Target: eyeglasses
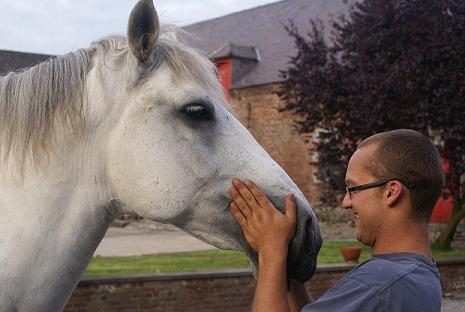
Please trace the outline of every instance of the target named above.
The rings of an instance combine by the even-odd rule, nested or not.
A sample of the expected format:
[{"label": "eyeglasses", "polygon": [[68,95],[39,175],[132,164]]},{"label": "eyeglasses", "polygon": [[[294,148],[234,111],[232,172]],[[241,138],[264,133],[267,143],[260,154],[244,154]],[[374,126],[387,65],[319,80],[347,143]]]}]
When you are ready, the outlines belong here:
[{"label": "eyeglasses", "polygon": [[385,179],[374,182],[353,186],[350,187],[346,186],[346,194],[347,192],[349,194],[349,198],[352,199],[352,192],[354,192],[366,190],[377,187],[382,186],[393,180],[397,180],[404,185],[409,189],[413,189],[415,187],[415,183],[405,183],[401,181],[398,179]]},{"label": "eyeglasses", "polygon": [[390,179],[383,179],[381,180],[369,183],[351,187],[347,187],[346,185],[346,193],[348,193],[350,198],[352,199],[352,192],[354,192],[369,189],[385,185],[386,184],[392,180]]},{"label": "eyeglasses", "polygon": [[[393,180],[397,180],[399,179],[383,179],[381,180],[361,185],[350,187],[346,187],[346,193],[348,193],[350,198],[352,199],[352,192],[354,192],[368,189],[377,187],[382,186]],[[399,180],[399,181],[403,184],[409,189],[415,188],[415,184],[411,183],[409,184],[403,183],[403,182]]]}]

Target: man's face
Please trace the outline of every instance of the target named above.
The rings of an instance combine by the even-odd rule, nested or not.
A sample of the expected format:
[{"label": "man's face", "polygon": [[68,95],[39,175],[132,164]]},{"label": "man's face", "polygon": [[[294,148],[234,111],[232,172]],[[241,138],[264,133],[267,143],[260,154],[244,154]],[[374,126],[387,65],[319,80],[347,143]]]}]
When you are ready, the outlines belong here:
[{"label": "man's face", "polygon": [[[352,194],[346,193],[343,200],[342,204],[345,209],[348,209],[355,214],[355,231],[356,239],[365,244],[373,247],[375,245],[377,236],[383,223],[382,207],[382,193],[383,187],[378,187],[352,192]],[[352,156],[349,162],[346,174],[346,185],[350,187],[374,182],[378,179],[374,177],[362,166],[369,161],[369,158],[375,150],[376,146],[372,145],[368,145],[357,150]]]}]

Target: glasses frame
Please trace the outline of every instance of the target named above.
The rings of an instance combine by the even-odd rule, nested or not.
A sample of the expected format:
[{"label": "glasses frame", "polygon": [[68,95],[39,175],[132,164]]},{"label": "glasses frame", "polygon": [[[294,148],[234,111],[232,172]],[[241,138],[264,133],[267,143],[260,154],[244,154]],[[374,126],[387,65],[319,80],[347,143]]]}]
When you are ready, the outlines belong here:
[{"label": "glasses frame", "polygon": [[391,181],[395,180],[399,181],[409,189],[412,189],[416,187],[416,183],[405,183],[398,179],[393,178],[391,179],[383,179],[373,182],[365,184],[349,187],[346,186],[346,194],[349,194],[349,198],[352,199],[352,192],[354,192],[373,188],[385,185],[386,184]]},{"label": "glasses frame", "polygon": [[384,179],[365,184],[349,187],[346,186],[346,193],[349,194],[349,198],[353,199],[352,198],[352,192],[360,191],[382,186],[386,184],[391,181],[392,181],[397,179]]}]

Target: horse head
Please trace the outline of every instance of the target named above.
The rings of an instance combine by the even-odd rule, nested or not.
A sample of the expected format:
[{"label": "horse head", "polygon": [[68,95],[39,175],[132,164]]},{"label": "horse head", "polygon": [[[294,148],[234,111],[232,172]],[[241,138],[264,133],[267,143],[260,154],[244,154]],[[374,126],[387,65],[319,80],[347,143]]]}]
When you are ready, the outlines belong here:
[{"label": "horse head", "polygon": [[[169,223],[218,248],[243,250],[256,266],[257,255],[246,242],[228,207],[231,200],[227,191],[233,178],[252,179],[262,187],[277,207],[282,211],[286,194],[290,192],[295,194],[298,210],[298,223],[295,237],[291,243],[288,263],[290,277],[304,282],[314,274],[317,254],[321,245],[318,222],[309,204],[302,193],[279,165],[271,158],[246,129],[233,115],[227,103],[214,66],[206,56],[179,41],[173,32],[160,30],[157,14],[151,0],[141,0],[135,6],[130,16],[128,28],[128,50],[123,60],[99,69],[99,75],[91,76],[110,86],[105,90],[96,91],[102,96],[95,97],[114,107],[107,115],[114,119],[108,132],[107,169],[113,199],[125,211],[136,212],[146,218],[164,223]],[[124,87],[111,87],[116,79],[124,82]],[[113,67],[118,64],[126,69],[115,72]]]}]

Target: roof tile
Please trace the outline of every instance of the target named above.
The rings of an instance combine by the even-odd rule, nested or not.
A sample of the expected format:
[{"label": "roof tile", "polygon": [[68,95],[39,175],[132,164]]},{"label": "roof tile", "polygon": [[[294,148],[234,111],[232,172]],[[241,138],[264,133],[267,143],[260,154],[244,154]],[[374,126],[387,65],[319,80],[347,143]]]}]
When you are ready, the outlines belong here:
[{"label": "roof tile", "polygon": [[[232,87],[233,89],[265,84],[282,81],[278,71],[286,69],[291,56],[296,55],[296,49],[293,40],[284,29],[284,25],[288,25],[291,19],[301,32],[305,34],[310,27],[310,19],[319,18],[329,31],[330,20],[348,11],[348,6],[358,0],[285,0],[201,22],[184,27],[189,32],[197,39],[190,42],[195,46],[210,55],[225,45],[252,47],[257,48],[260,56],[260,61],[237,81],[233,81]],[[330,32],[326,31],[328,38]]]}]

